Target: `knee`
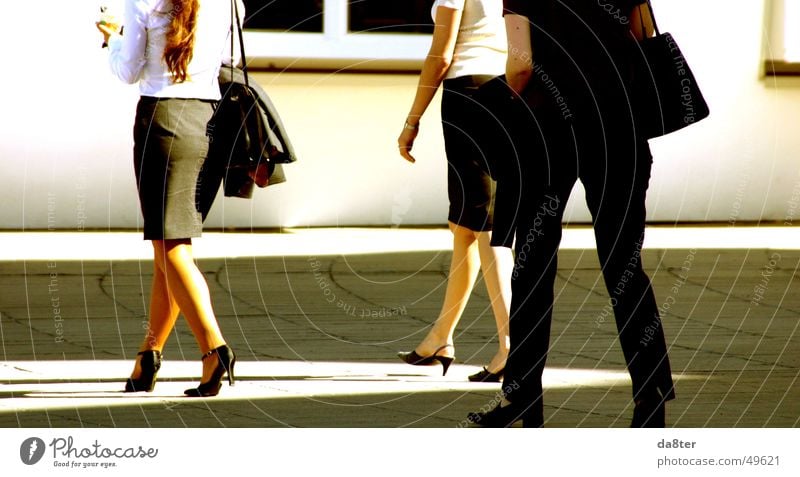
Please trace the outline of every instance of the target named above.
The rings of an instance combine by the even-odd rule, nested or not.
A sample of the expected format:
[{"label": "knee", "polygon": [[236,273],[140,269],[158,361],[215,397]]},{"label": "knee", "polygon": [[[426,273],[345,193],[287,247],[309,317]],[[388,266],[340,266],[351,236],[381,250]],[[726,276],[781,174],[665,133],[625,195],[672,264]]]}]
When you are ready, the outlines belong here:
[{"label": "knee", "polygon": [[454,241],[457,242],[462,243],[466,245],[470,245],[478,239],[479,233],[467,228],[460,225],[454,224],[451,223],[451,227],[450,227],[454,237]]},{"label": "knee", "polygon": [[171,266],[193,260],[191,249],[191,241],[188,239],[170,239],[166,240],[153,241],[155,255],[156,265],[162,269],[166,267]]}]

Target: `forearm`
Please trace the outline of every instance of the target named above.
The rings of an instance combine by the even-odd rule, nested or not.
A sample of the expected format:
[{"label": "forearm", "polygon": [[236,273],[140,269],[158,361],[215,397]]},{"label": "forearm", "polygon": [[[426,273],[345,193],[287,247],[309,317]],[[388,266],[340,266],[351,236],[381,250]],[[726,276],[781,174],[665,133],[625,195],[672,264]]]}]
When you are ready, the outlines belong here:
[{"label": "forearm", "polygon": [[408,115],[408,120],[409,124],[416,125],[431,103],[438,89],[446,75],[451,63],[451,59],[446,57],[430,55],[425,60],[417,87],[415,97]]},{"label": "forearm", "polygon": [[130,84],[136,83],[139,79],[145,63],[145,53],[147,38],[146,13],[138,9],[134,2],[127,2],[124,18],[125,28],[124,36],[114,35],[109,39],[109,61],[112,72],[121,80]]},{"label": "forearm", "polygon": [[508,41],[508,57],[506,67],[506,78],[511,89],[520,94],[527,86],[533,73],[533,57],[530,32],[530,24],[528,18],[520,15],[512,14],[507,14],[505,18]]},{"label": "forearm", "polygon": [[462,11],[444,7],[439,7],[436,12],[434,31],[430,48],[423,65],[414,101],[407,121],[412,125],[416,125],[421,117],[427,109],[446,75],[452,62],[460,24]]}]

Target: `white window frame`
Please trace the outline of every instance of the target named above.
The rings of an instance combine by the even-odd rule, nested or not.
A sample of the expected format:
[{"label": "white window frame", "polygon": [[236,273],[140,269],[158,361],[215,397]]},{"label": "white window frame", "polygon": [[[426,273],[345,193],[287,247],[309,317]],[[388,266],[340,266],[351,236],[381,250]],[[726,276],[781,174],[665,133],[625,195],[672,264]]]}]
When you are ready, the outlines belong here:
[{"label": "white window frame", "polygon": [[258,68],[289,69],[356,70],[419,70],[430,46],[431,36],[427,34],[406,34],[349,32],[349,8],[347,0],[325,0],[323,4],[323,33],[252,31],[244,32],[249,66]]},{"label": "white window frame", "polygon": [[800,75],[800,0],[772,0],[768,12],[768,44],[765,49],[765,75]]}]

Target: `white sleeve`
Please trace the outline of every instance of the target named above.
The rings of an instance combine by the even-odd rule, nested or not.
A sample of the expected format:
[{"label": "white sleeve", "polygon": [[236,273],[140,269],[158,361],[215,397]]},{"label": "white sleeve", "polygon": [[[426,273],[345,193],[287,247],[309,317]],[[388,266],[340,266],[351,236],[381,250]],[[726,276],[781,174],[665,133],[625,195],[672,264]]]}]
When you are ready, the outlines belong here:
[{"label": "white sleeve", "polygon": [[146,8],[145,2],[134,0],[126,0],[123,20],[124,31],[122,36],[114,35],[109,40],[109,46],[110,54],[109,59],[112,72],[121,80],[129,84],[134,84],[138,81],[146,61],[145,57],[147,40],[147,21],[149,13]]},{"label": "white sleeve", "polygon": [[457,10],[463,10],[465,6],[465,0],[437,0],[436,6],[440,6],[449,8]]}]

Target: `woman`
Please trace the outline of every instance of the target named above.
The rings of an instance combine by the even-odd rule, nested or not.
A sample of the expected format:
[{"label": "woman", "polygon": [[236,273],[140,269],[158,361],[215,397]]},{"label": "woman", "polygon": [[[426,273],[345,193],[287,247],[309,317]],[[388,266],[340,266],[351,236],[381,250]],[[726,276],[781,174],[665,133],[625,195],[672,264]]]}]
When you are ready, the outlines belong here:
[{"label": "woman", "polygon": [[[636,75],[637,41],[652,33],[653,22],[641,0],[606,0],[603,4],[578,0],[504,0],[510,51],[506,76],[511,89],[525,98],[530,108],[507,122],[522,158],[522,196],[515,224],[498,224],[498,228],[516,230],[517,261],[512,288],[511,352],[503,385],[504,399],[492,411],[469,414],[471,422],[488,427],[506,427],[521,419],[524,427],[544,426],[542,374],[548,354],[554,299],[553,291],[564,208],[577,179],[583,183],[595,233],[599,261],[614,312],[617,331],[631,380],[634,409],[631,427],[665,427],[665,403],[675,397],[667,346],[651,282],[643,268],[641,254],[645,228],[645,200],[653,161],[647,142],[636,125],[630,86]],[[512,246],[511,240],[496,245]]]},{"label": "woman", "polygon": [[229,33],[232,15],[230,2],[206,0],[126,0],[123,35],[108,23],[97,23],[110,49],[110,69],[123,81],[130,84],[138,82],[141,95],[137,108],[134,130],[134,163],[141,207],[144,219],[144,238],[153,242],[155,267],[151,291],[149,325],[132,373],[125,386],[125,392],[152,391],[161,362],[161,353],[180,312],[184,315],[200,347],[203,369],[201,385],[185,391],[185,395],[197,397],[218,395],[225,373],[231,386],[234,382],[235,355],[223,338],[213,311],[207,283],[193,260],[192,238],[201,236],[203,221],[210,208],[219,178],[205,177],[204,167],[210,144],[208,133],[216,102],[220,99],[218,74],[222,58],[231,61]]},{"label": "woman", "polygon": [[436,0],[432,12],[435,24],[431,48],[423,66],[414,101],[398,140],[400,154],[411,163],[416,162],[411,152],[423,116],[440,85],[444,83],[441,114],[448,166],[449,225],[454,237],[453,253],[444,303],[437,320],[427,335],[414,351],[400,353],[400,358],[412,365],[442,364],[444,375],[454,359],[453,334],[463,312],[480,268],[483,272],[498,330],[499,348],[490,362],[482,371],[469,377],[473,381],[498,382],[503,374],[508,353],[508,317],[510,290],[510,276],[513,260],[510,250],[490,247],[494,185],[486,169],[487,145],[476,141],[487,118],[486,112],[474,98],[478,88],[489,79],[504,74],[506,55],[506,41],[501,0]]}]

